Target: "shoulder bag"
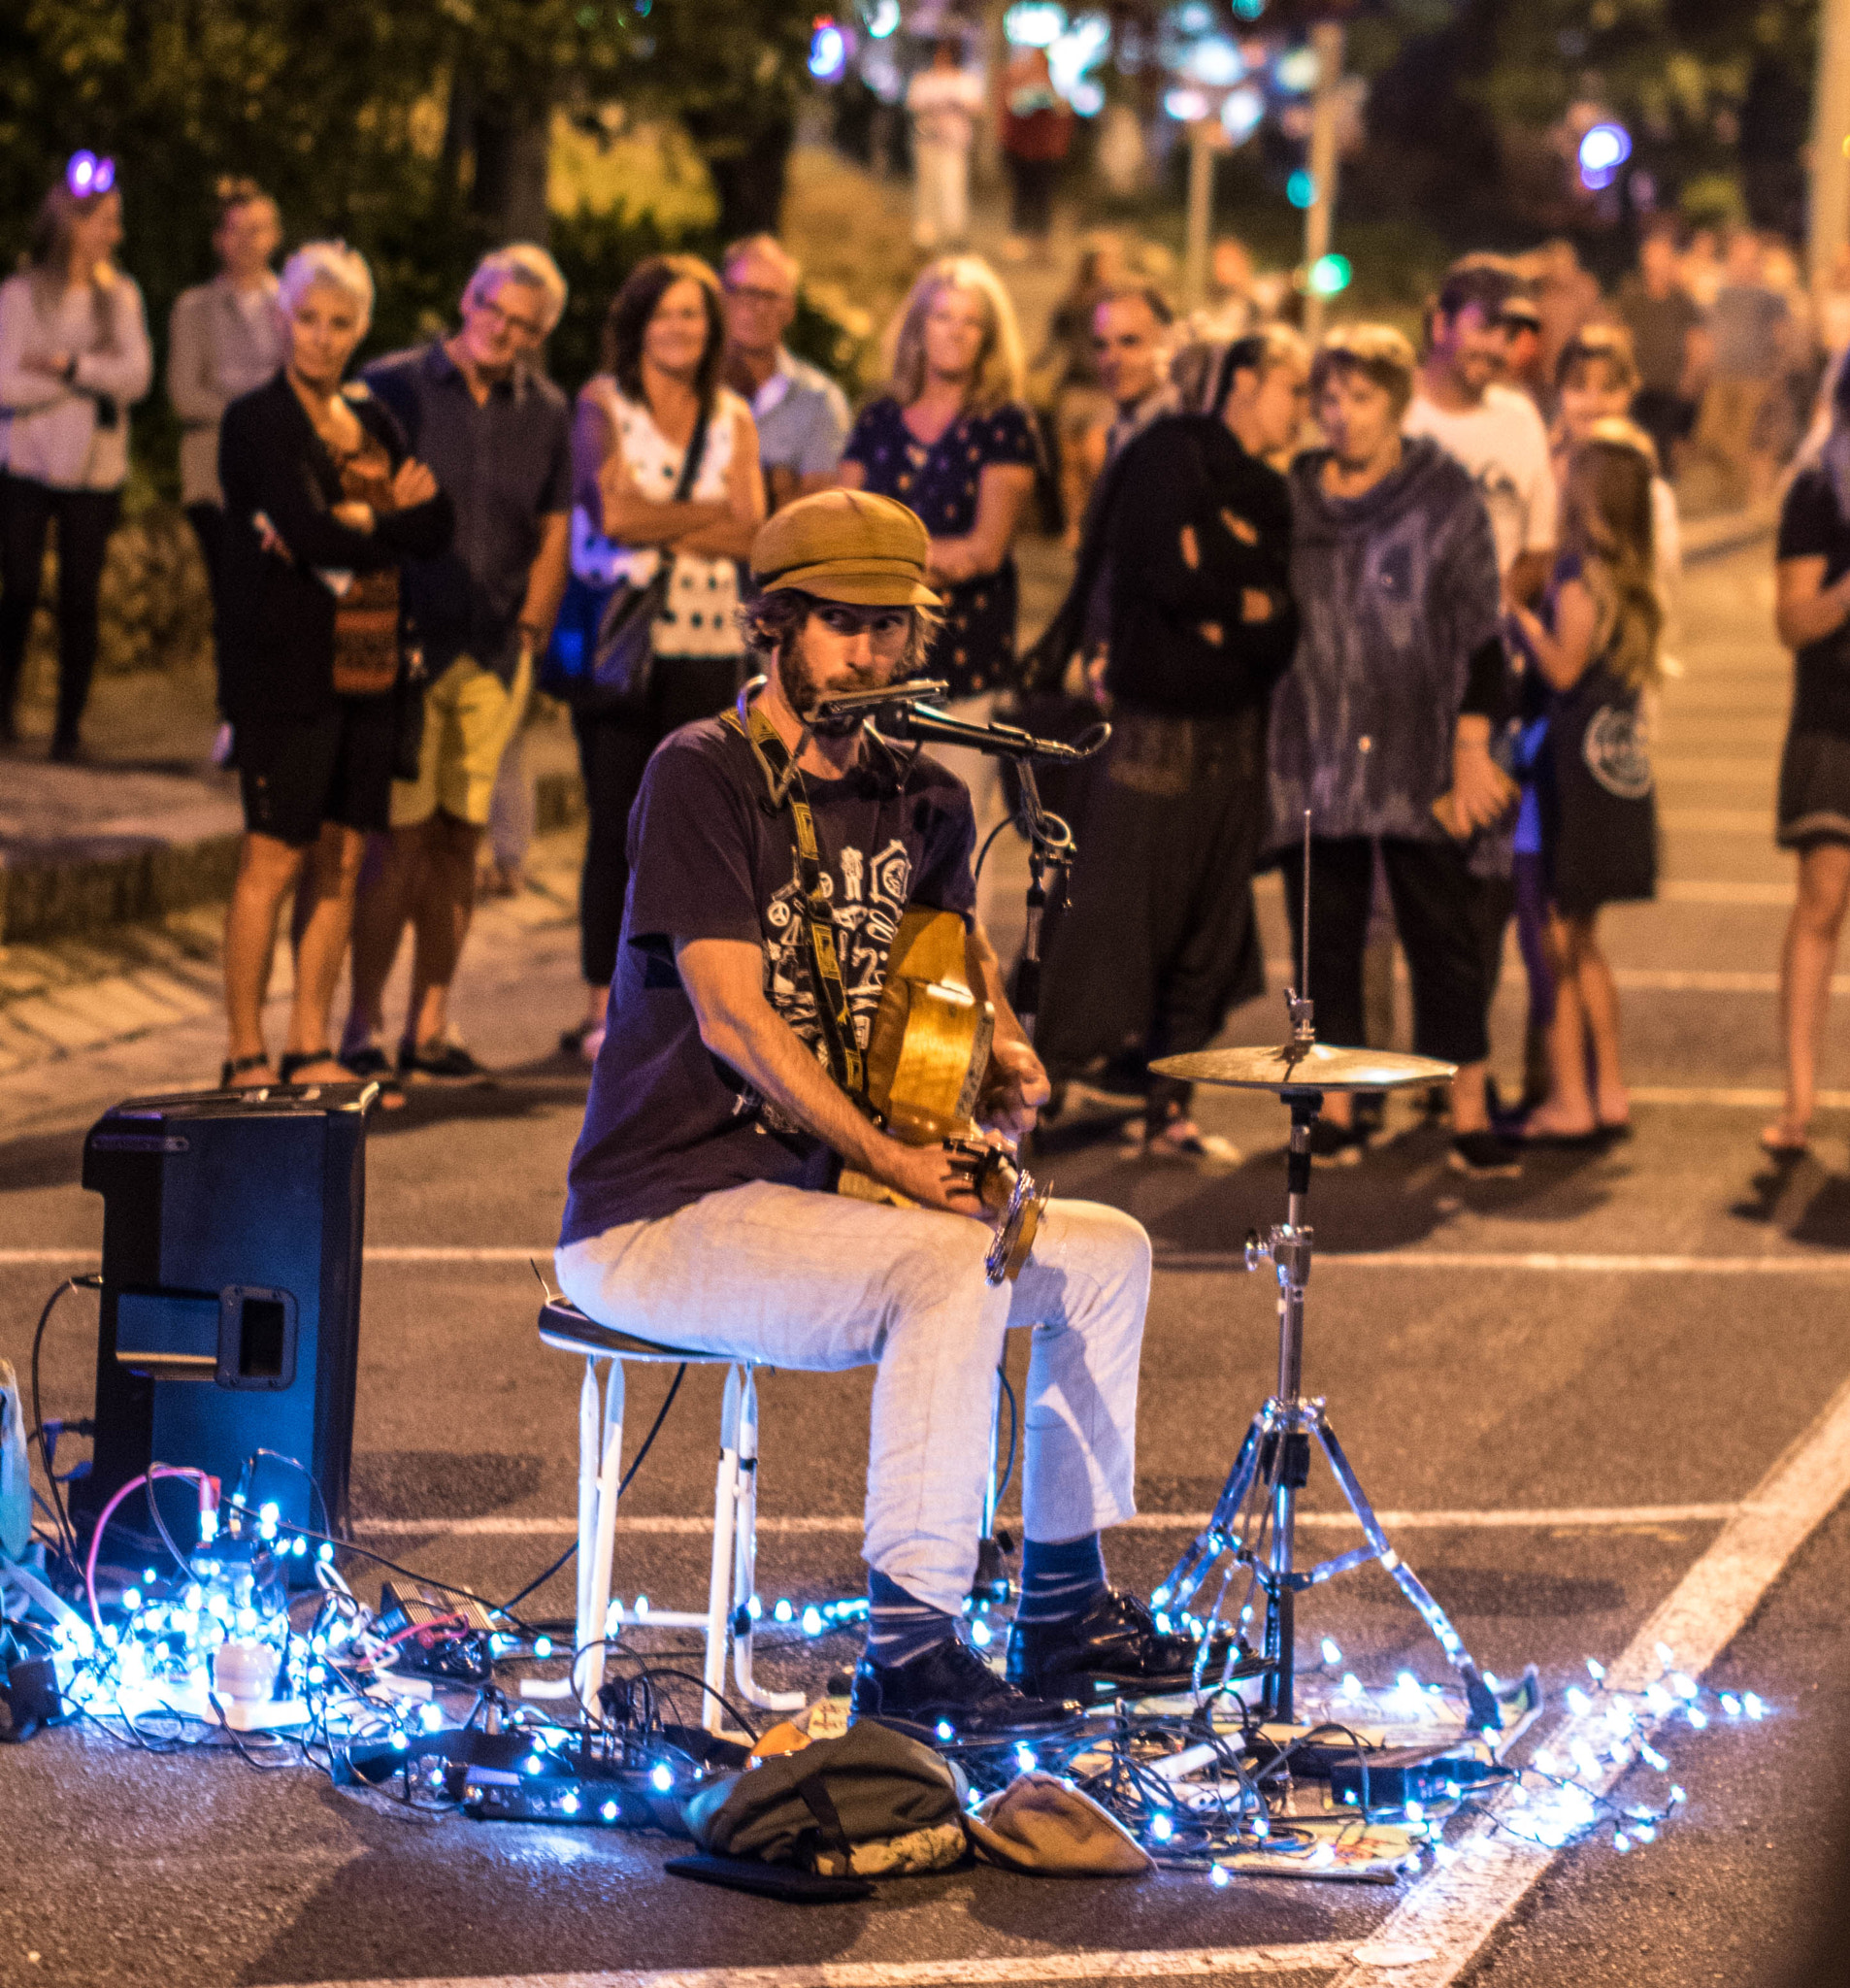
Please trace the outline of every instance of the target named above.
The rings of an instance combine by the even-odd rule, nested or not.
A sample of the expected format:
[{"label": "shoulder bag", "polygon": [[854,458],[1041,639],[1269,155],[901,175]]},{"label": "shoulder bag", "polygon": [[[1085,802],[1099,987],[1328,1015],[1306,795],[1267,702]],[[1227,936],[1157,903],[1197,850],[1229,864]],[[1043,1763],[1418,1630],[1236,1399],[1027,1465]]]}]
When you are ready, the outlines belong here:
[{"label": "shoulder bag", "polygon": [[[646,702],[654,675],[653,629],[665,607],[676,563],[671,548],[660,550],[655,575],[643,585],[620,580],[611,588],[596,588],[574,577],[562,607],[542,673],[541,689],[582,710],[604,713],[640,710]],[[672,501],[686,502],[701,472],[710,411],[704,406],[698,415]]]}]

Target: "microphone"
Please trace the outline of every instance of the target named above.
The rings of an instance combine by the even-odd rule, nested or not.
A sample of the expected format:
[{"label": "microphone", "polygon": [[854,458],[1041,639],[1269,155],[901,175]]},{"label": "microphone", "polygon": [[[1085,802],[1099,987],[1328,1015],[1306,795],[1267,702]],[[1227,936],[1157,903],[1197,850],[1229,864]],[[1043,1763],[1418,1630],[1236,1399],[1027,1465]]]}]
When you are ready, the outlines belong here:
[{"label": "microphone", "polygon": [[898,682],[885,687],[846,692],[819,700],[809,714],[811,722],[819,728],[845,719],[855,719],[877,711],[942,697],[948,689],[948,682],[938,679],[916,679]]},{"label": "microphone", "polygon": [[891,726],[894,736],[920,743],[935,743],[965,746],[992,756],[1075,765],[1093,756],[1109,741],[1111,728],[1107,723],[1095,724],[1073,743],[1037,738],[1018,728],[1003,724],[978,724],[908,704],[892,714]]}]

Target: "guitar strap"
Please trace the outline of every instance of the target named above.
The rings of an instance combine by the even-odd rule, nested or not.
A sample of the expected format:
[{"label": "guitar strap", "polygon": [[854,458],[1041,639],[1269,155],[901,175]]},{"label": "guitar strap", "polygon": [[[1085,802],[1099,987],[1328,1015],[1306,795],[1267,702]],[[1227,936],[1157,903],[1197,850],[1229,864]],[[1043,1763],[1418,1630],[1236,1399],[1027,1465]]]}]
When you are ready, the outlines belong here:
[{"label": "guitar strap", "polygon": [[760,704],[745,705],[743,693],[739,708],[725,713],[723,721],[747,740],[765,776],[771,797],[781,792],[794,828],[798,878],[819,1023],[833,1077],[849,1096],[866,1110],[866,1070],[842,972],[833,912],[825,892],[818,842],[803,778]]}]

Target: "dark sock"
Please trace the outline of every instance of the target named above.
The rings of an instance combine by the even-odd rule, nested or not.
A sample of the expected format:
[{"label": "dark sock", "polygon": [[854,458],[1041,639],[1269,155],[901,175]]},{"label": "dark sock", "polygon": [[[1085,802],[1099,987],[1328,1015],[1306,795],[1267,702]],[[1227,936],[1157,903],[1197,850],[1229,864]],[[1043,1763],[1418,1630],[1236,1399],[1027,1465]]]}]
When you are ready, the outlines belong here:
[{"label": "dark sock", "polygon": [[865,1651],[872,1662],[890,1667],[904,1664],[956,1636],[957,1618],[920,1602],[878,1570],[869,1569],[869,1626]]},{"label": "dark sock", "polygon": [[1100,1535],[1095,1532],[1065,1543],[1048,1543],[1028,1540],[1024,1542],[1021,1574],[1021,1598],[1013,1620],[1021,1625],[1044,1625],[1078,1617],[1105,1587],[1107,1578]]}]

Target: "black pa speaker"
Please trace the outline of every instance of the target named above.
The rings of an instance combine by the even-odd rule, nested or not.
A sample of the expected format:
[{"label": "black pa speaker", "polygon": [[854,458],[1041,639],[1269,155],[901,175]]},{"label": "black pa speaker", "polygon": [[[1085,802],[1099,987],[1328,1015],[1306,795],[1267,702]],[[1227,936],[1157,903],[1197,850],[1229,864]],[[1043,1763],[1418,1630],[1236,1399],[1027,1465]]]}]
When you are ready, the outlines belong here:
[{"label": "black pa speaker", "polygon": [[[71,1486],[73,1511],[85,1534],[115,1492],[155,1463],[203,1468],[231,1495],[248,1461],[262,1449],[299,1464],[299,1471],[263,1458],[258,1502],[276,1502],[285,1521],[338,1534],[345,1530],[353,1417],[363,1239],[365,1126],[372,1088],[350,1085],[186,1094],[132,1100],[113,1108],[86,1135],[82,1179],[105,1204],[93,1469]],[[196,1539],[197,1495],[186,1483],[161,1481],[160,1512],[182,1548]],[[124,1504],[122,1516],[139,1530],[140,1499]]]}]

